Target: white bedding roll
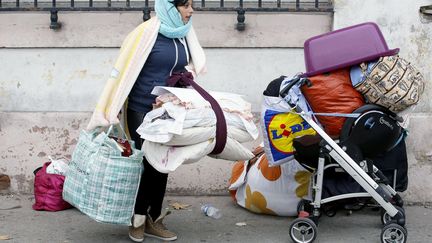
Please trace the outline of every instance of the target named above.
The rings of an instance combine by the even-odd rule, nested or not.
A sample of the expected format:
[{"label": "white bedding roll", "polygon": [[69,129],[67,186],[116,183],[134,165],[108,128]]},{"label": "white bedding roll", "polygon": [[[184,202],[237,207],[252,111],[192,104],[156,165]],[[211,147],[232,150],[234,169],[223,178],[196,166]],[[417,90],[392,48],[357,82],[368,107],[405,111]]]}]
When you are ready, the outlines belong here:
[{"label": "white bedding roll", "polygon": [[[145,156],[149,163],[157,170],[162,173],[168,173],[177,169],[180,165],[185,164],[193,163],[208,155],[213,149],[215,145],[215,140],[211,139],[204,142],[186,146],[168,146],[158,143],[152,142],[145,140],[142,149],[145,151],[152,151],[150,152],[145,152]],[[236,141],[228,137],[226,145],[223,151],[218,156],[211,155],[212,157],[234,161],[237,160],[248,160],[254,156],[250,150],[246,148]]]}]

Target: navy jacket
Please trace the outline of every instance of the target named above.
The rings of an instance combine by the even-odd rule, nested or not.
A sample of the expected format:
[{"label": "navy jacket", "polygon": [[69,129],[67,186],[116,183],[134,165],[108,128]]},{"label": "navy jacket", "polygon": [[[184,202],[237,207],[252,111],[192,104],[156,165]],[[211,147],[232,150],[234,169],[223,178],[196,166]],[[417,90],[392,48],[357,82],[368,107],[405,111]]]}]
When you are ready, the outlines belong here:
[{"label": "navy jacket", "polygon": [[128,109],[138,112],[148,113],[152,108],[152,104],[154,103],[156,96],[150,94],[155,86],[166,86],[166,81],[173,72],[185,71],[185,67],[188,63],[189,59],[189,55],[187,51],[186,43],[185,39],[181,40],[168,38],[159,33],[150,54],[139,75],[129,95],[128,104]]}]

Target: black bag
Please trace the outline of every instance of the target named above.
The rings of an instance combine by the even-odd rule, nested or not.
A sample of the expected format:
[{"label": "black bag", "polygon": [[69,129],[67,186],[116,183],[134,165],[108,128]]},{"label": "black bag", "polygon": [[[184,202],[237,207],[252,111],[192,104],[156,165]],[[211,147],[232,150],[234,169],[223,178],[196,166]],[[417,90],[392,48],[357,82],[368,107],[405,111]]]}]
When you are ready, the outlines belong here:
[{"label": "black bag", "polygon": [[285,76],[280,76],[280,77],[271,81],[268,85],[266,89],[266,90],[263,91],[263,95],[268,96],[275,97],[279,97],[280,87],[282,83],[282,81],[287,77]]},{"label": "black bag", "polygon": [[382,171],[389,181],[390,185],[394,187],[393,183],[395,178],[396,173],[396,178],[395,191],[402,192],[406,190],[408,186],[408,162],[405,142],[403,139],[397,146],[391,150],[383,154],[379,155],[373,159],[375,165],[378,169]]},{"label": "black bag", "polygon": [[[408,162],[405,141],[402,140],[391,150],[378,155],[371,159],[376,167],[385,175],[388,180],[390,185],[398,192],[402,192],[406,190],[408,185]],[[323,198],[349,193],[362,192],[364,191],[358,183],[346,173],[335,173],[331,170],[325,172],[325,177],[323,183]],[[317,168],[319,153],[319,143],[308,144],[306,145],[298,140],[294,140],[293,145],[296,149],[295,158],[306,168],[310,167]],[[396,182],[394,186],[395,173],[396,175]],[[334,161],[330,161],[329,162],[334,163]]]}]

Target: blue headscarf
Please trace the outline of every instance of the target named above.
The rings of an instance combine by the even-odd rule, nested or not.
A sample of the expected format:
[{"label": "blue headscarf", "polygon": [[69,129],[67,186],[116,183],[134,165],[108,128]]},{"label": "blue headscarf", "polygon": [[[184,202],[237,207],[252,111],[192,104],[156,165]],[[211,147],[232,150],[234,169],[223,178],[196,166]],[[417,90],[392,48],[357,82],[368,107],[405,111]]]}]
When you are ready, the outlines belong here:
[{"label": "blue headscarf", "polygon": [[157,17],[161,20],[161,25],[159,31],[161,34],[169,38],[182,38],[186,36],[190,29],[192,24],[192,19],[189,19],[188,23],[186,24],[183,23],[181,15],[171,0],[156,0],[155,5],[155,10]]}]

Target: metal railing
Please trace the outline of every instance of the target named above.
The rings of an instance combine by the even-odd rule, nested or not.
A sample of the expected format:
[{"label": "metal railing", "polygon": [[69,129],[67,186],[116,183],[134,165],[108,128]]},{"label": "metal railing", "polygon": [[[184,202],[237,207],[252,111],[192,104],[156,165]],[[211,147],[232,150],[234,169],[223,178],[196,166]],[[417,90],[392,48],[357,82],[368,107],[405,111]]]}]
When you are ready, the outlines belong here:
[{"label": "metal railing", "polygon": [[421,6],[419,10],[421,14],[428,15],[432,15],[432,5],[428,5],[426,6]]},{"label": "metal railing", "polygon": [[[154,0],[124,0],[120,1],[116,0],[71,0],[67,1],[47,0],[0,0],[0,11],[49,11],[51,14],[51,23],[50,28],[54,29],[58,29],[62,26],[58,22],[58,11],[143,11],[143,21],[150,19],[150,14],[154,9]],[[237,30],[244,30],[245,26],[245,12],[333,12],[332,0],[239,0],[194,0],[193,5],[195,11],[230,11],[237,12]]]}]

